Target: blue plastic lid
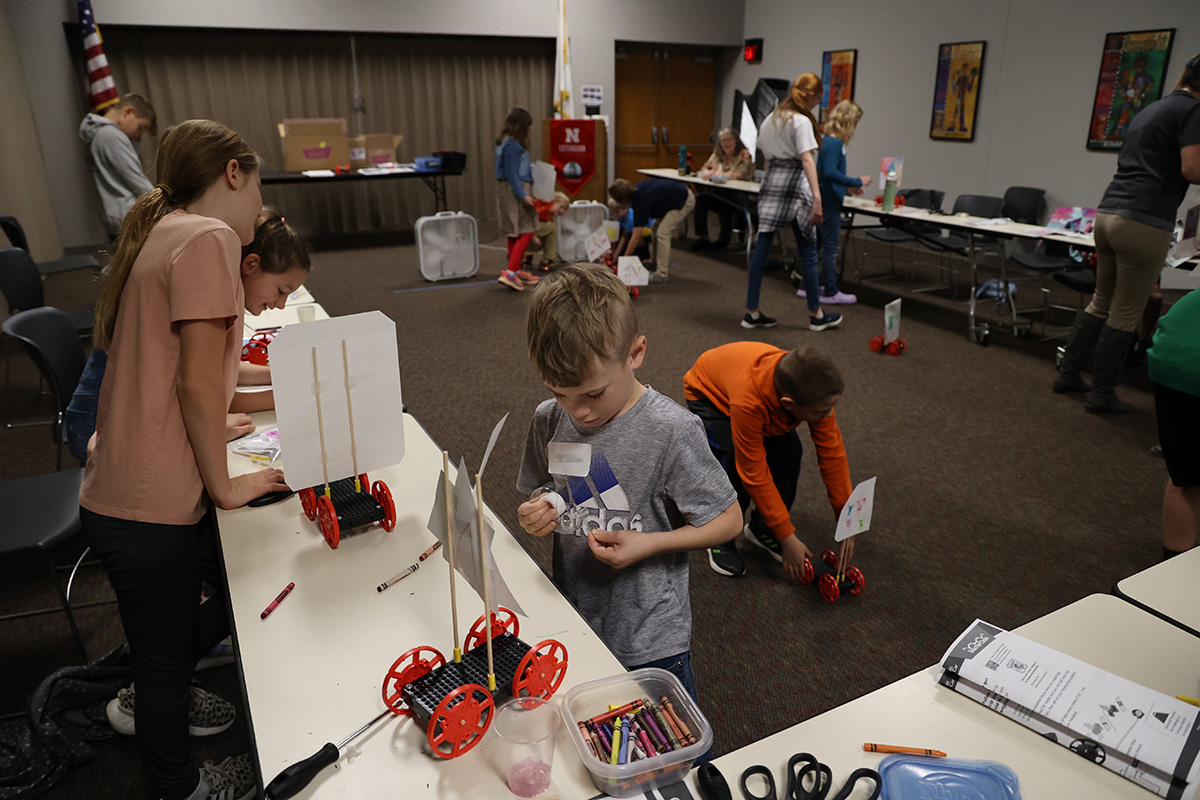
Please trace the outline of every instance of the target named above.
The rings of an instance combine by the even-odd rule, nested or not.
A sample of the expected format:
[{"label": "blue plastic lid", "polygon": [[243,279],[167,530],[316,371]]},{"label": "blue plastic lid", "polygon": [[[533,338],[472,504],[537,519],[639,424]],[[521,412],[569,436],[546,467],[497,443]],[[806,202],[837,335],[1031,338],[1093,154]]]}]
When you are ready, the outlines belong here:
[{"label": "blue plastic lid", "polygon": [[952,797],[964,800],[1022,800],[1015,771],[1002,763],[991,761],[903,755],[891,755],[881,762],[878,769],[882,782],[881,800],[911,800],[929,797]]}]

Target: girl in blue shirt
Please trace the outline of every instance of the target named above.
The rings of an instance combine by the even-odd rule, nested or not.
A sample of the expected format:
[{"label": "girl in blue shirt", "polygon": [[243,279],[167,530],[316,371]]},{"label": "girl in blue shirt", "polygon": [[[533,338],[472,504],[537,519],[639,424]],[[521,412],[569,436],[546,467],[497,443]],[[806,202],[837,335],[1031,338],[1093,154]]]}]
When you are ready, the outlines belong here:
[{"label": "girl in blue shirt", "polygon": [[498,279],[500,283],[518,291],[538,280],[533,274],[521,270],[522,258],[536,231],[538,220],[532,190],[532,175],[529,154],[529,130],[533,122],[532,114],[522,106],[514,106],[510,111],[496,140],[496,166],[495,171],[500,229],[507,238],[508,264]]},{"label": "girl in blue shirt", "polygon": [[[849,143],[862,116],[862,110],[854,101],[844,100],[833,107],[826,125],[817,160],[817,174],[824,212],[824,217],[818,228],[818,239],[821,251],[821,266],[822,302],[830,304],[854,304],[857,299],[855,295],[842,292],[838,288],[836,262],[840,241],[841,213],[846,192],[856,195],[863,195],[863,187],[870,185],[871,177],[866,175],[859,178],[847,176],[845,146]],[[805,289],[797,291],[799,297],[806,297]]]}]

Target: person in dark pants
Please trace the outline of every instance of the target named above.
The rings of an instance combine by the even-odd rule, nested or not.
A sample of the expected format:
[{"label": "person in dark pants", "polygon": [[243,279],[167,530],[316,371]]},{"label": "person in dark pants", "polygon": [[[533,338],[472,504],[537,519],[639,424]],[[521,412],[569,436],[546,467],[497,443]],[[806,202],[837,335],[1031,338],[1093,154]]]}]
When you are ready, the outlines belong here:
[{"label": "person in dark pants", "polygon": [[[803,575],[804,560],[813,554],[799,538],[789,516],[795,498],[803,450],[796,428],[806,422],[816,449],[817,461],[836,520],[852,491],[847,457],[834,410],[846,384],[833,360],[814,348],[786,351],[761,342],[735,342],[704,352],[684,377],[685,396],[689,409],[704,422],[712,451],[729,475],[744,514],[753,499],[755,508],[741,534],[747,543],[770,554],[796,580]],[[746,572],[734,540],[709,550],[709,566],[719,574],[736,578]],[[845,543],[844,567],[853,555],[853,538]]]},{"label": "person in dark pants", "polygon": [[[1200,54],[1188,62],[1174,92],[1143,109],[1131,123],[1118,157],[1117,170],[1100,203],[1094,233],[1097,258],[1096,290],[1088,306],[1078,314],[1052,389],[1057,393],[1088,392],[1085,408],[1088,413],[1126,413],[1133,409],[1115,394],[1121,368],[1136,338],[1143,310],[1159,275],[1172,240],[1176,212],[1190,184],[1200,183]],[[1089,385],[1081,376],[1083,364],[1094,351],[1093,383]]]}]

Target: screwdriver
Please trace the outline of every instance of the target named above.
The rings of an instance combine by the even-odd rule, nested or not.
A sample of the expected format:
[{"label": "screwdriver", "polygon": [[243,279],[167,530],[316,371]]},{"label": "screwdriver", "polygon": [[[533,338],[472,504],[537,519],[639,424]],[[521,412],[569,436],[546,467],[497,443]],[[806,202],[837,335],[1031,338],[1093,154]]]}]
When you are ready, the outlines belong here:
[{"label": "screwdriver", "polygon": [[327,766],[338,761],[340,749],[380,720],[394,713],[388,709],[336,745],[328,742],[316,753],[308,758],[287,767],[266,786],[265,793],[268,800],[284,800],[292,797],[302,790]]}]

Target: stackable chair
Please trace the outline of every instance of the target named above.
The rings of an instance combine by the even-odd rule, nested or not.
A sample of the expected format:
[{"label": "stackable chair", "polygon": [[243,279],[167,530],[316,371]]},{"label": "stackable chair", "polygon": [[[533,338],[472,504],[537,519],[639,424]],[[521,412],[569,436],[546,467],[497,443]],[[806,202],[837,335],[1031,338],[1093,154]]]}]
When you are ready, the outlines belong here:
[{"label": "stackable chair", "polygon": [[[38,273],[43,277],[66,272],[87,269],[100,270],[102,265],[92,256],[85,254],[78,255],[67,255],[55,260],[37,263]],[[0,214],[0,229],[8,239],[12,246],[31,253],[27,239],[22,227],[16,218],[10,215]]]},{"label": "stackable chair", "polygon": [[[941,261],[930,264],[940,271],[944,277],[942,282],[913,291],[929,291],[954,287],[952,277],[959,272],[953,265],[952,256],[958,256],[965,259],[971,258],[972,237],[965,233],[943,229],[935,236],[922,236],[919,241],[920,245],[941,257]],[[964,194],[957,197],[952,207],[951,215],[965,213],[973,217],[994,218],[1001,216],[1003,198],[985,195]],[[974,254],[999,252],[1000,248],[998,240],[991,236],[977,234],[973,236]],[[978,268],[977,257],[972,263],[972,268]]]},{"label": "stackable chair", "polygon": [[[1085,253],[1067,245],[1062,245],[1062,256],[1067,262],[1064,268],[1052,273],[1051,277],[1056,282],[1078,293],[1078,302],[1074,306],[1048,303],[1047,317],[1050,309],[1075,313],[1083,309],[1089,296],[1094,293],[1096,285],[1095,270],[1086,264]],[[1092,233],[1095,223],[1097,209],[1080,207],[1061,207],[1054,212],[1046,227],[1060,227],[1085,233]],[[1073,325],[1051,327],[1044,318],[1043,327],[1046,341],[1067,335]]]},{"label": "stackable chair", "polygon": [[[907,287],[911,285],[912,274],[899,275],[896,270],[896,245],[907,243],[914,245],[910,248],[910,265],[915,265],[916,243],[918,238],[933,237],[938,235],[940,228],[926,223],[888,221],[884,226],[866,228],[866,238],[890,245],[888,258],[890,265],[889,272],[863,279],[863,283],[887,280],[903,276]],[[940,213],[945,194],[938,190],[920,189],[902,190],[898,195],[905,198],[905,206],[924,209]],[[883,258],[864,249],[862,259],[864,266],[869,257]]]}]

